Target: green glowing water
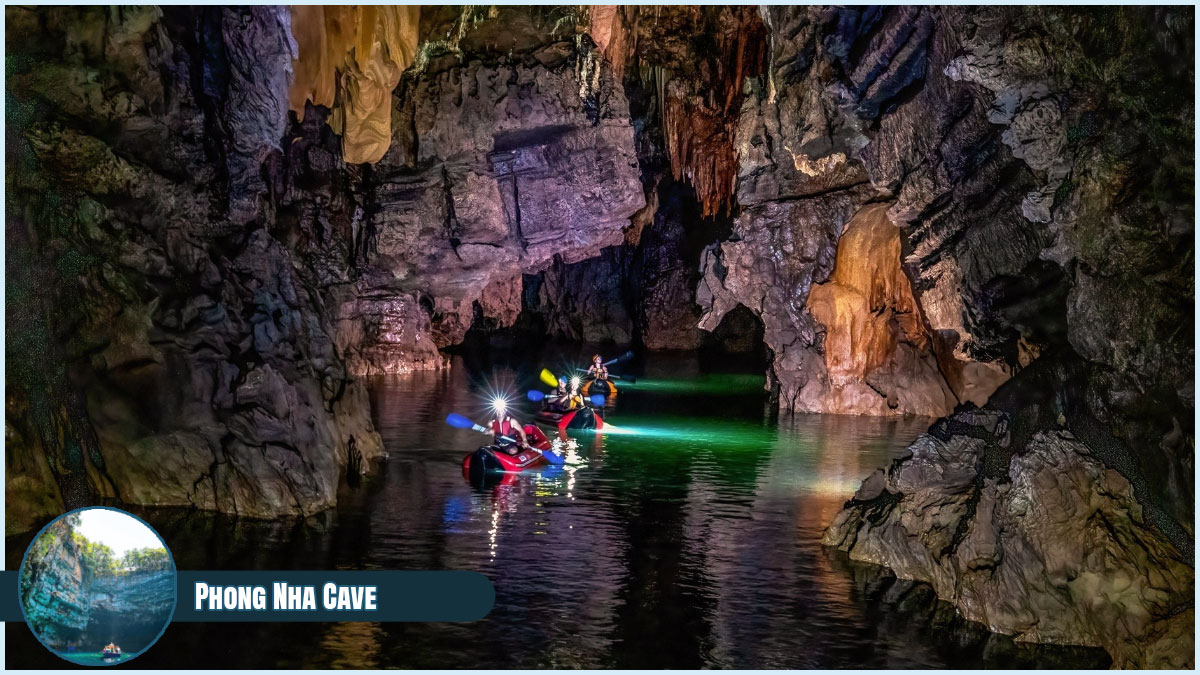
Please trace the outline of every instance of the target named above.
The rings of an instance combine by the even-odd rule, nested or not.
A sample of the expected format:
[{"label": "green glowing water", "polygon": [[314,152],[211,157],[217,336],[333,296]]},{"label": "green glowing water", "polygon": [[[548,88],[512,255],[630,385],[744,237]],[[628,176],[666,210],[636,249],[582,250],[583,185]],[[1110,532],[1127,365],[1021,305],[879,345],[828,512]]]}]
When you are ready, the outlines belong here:
[{"label": "green glowing water", "polygon": [[698,395],[715,395],[762,394],[765,377],[760,375],[746,374],[707,374],[689,378],[639,378],[633,383],[626,381],[615,381],[621,392],[648,392],[657,394]]}]

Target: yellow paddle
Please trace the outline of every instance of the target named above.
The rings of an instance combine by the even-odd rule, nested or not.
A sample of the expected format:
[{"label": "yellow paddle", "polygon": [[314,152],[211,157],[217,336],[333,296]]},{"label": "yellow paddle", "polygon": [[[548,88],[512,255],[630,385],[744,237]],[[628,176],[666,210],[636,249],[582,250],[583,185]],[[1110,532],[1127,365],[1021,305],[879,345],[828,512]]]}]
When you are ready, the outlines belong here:
[{"label": "yellow paddle", "polygon": [[541,381],[551,387],[558,387],[558,381],[554,374],[544,367],[539,376]]}]

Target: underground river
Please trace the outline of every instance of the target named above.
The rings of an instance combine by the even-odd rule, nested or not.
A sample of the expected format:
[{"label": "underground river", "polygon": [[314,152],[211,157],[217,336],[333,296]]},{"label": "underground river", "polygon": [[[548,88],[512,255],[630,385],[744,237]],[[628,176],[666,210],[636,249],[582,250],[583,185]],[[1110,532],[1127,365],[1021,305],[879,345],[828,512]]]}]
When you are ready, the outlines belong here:
[{"label": "underground river", "polygon": [[[854,563],[818,543],[824,527],[871,469],[888,464],[929,424],[929,420],[772,415],[758,374],[701,371],[695,358],[661,358],[643,367],[637,383],[624,386],[607,415],[622,433],[576,432],[575,469],[520,476],[480,490],[465,483],[459,463],[483,438],[442,423],[450,411],[483,419],[485,398],[499,389],[518,394],[535,385],[538,364],[455,363],[449,370],[378,379],[372,384],[376,423],[390,455],[380,471],[342,489],[338,508],[303,522],[236,522],[224,516],[156,510],[137,510],[163,533],[180,569],[273,569],[306,568],[470,569],[488,574],[496,586],[496,607],[485,620],[468,624],[176,624],[132,667],[579,668],[707,668],[1104,667],[1109,658],[1100,650],[1021,645],[960,620],[925,587],[899,581],[877,568]],[[16,624],[8,632],[9,666],[61,666]],[[9,569],[19,563],[23,542],[9,540]],[[517,408],[527,419],[532,406],[521,398]],[[562,370],[562,358],[544,364]]]}]

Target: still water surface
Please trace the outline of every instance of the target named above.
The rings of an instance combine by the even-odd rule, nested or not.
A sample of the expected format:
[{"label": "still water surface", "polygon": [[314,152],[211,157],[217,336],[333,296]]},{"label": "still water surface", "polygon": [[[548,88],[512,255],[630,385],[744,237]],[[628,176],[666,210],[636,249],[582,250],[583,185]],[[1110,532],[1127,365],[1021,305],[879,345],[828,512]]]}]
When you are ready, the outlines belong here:
[{"label": "still water surface", "polygon": [[[772,416],[758,375],[701,372],[694,359],[659,360],[634,385],[624,385],[607,415],[622,433],[578,432],[573,469],[517,476],[481,490],[466,484],[459,464],[483,437],[442,423],[450,411],[481,418],[489,394],[536,386],[536,367],[471,369],[460,362],[447,371],[381,379],[373,383],[376,423],[390,455],[380,471],[356,486],[344,485],[338,509],[301,523],[257,523],[179,512],[140,512],[165,536],[180,569],[289,569],[294,568],[463,569],[484,572],[496,585],[496,607],[485,620],[468,624],[176,624],[132,667],[719,668],[1104,667],[1109,662],[1101,650],[1022,646],[956,618],[952,608],[936,602],[926,587],[897,580],[878,568],[860,565],[819,545],[822,530],[867,474],[893,460],[930,420],[878,420],[856,416]],[[9,630],[9,665],[55,665],[20,645],[29,641]]]}]

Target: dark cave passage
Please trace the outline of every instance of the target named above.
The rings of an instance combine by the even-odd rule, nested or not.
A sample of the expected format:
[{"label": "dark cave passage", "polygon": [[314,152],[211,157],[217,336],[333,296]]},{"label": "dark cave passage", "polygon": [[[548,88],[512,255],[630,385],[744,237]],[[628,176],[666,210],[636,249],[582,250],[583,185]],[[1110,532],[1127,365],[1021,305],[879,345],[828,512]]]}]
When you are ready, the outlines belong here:
[{"label": "dark cave passage", "polygon": [[733,358],[743,363],[755,365],[761,373],[771,365],[770,353],[763,339],[764,328],[763,323],[752,311],[742,305],[738,306],[727,313],[715,330],[705,334],[699,350],[704,360],[721,361]]}]

